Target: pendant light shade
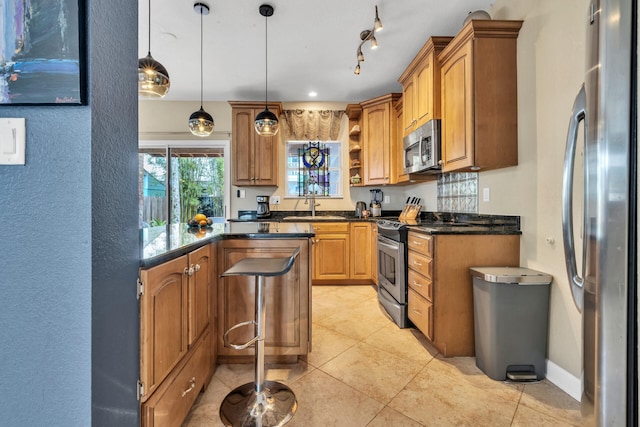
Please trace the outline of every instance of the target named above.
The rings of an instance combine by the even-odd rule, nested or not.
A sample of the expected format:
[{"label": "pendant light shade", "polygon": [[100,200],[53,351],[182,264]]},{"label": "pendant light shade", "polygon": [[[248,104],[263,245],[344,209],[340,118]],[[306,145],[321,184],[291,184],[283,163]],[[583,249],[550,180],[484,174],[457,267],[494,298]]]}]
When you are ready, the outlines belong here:
[{"label": "pendant light shade", "polygon": [[191,114],[188,124],[190,132],[194,135],[202,137],[208,136],[213,132],[215,124],[212,116],[203,109],[203,46],[203,16],[209,14],[209,7],[205,4],[200,2],[194,3],[194,11],[200,15],[201,38],[200,43],[200,61],[201,65],[200,69],[201,85],[200,91],[201,105],[199,110]]},{"label": "pendant light shade", "polygon": [[255,119],[254,126],[257,133],[262,136],[272,136],[276,135],[279,129],[278,117],[268,109],[268,96],[267,71],[268,55],[267,22],[267,18],[273,15],[274,11],[273,5],[264,4],[259,7],[260,14],[265,17],[265,110],[258,114]]},{"label": "pendant light shade", "polygon": [[151,56],[151,1],[149,0],[149,47],[147,56],[138,60],[138,92],[140,97],[147,98],[159,98],[163,97],[168,93],[170,86],[170,82],[169,75],[165,67]]},{"label": "pendant light shade", "polygon": [[212,116],[204,110],[202,105],[199,110],[191,114],[189,118],[189,129],[192,134],[198,136],[202,137],[211,135],[214,129],[215,124]]}]

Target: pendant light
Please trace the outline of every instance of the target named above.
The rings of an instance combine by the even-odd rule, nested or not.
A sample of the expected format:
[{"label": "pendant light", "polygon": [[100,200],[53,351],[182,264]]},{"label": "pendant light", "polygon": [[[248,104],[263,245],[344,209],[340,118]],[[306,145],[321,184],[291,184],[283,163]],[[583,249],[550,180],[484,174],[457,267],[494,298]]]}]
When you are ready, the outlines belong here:
[{"label": "pendant light", "polygon": [[254,126],[257,133],[262,136],[275,136],[279,130],[278,119],[275,114],[268,110],[267,71],[267,62],[268,56],[267,51],[268,47],[267,36],[267,18],[273,15],[274,11],[273,5],[263,4],[259,8],[260,14],[265,17],[265,110],[258,114],[255,119]]},{"label": "pendant light", "polygon": [[150,53],[151,37],[151,0],[149,0],[149,39],[148,41],[149,47],[147,56],[138,60],[138,93],[140,97],[149,98],[159,98],[163,97],[168,93],[170,86],[170,82],[169,75],[165,67],[153,58]]},{"label": "pendant light", "polygon": [[201,38],[200,41],[200,58],[201,68],[200,66],[201,82],[200,94],[201,104],[200,109],[189,116],[189,128],[192,134],[201,137],[209,136],[214,131],[214,121],[212,116],[203,109],[203,16],[209,14],[209,7],[205,4],[200,2],[194,3],[194,11],[200,15]]}]

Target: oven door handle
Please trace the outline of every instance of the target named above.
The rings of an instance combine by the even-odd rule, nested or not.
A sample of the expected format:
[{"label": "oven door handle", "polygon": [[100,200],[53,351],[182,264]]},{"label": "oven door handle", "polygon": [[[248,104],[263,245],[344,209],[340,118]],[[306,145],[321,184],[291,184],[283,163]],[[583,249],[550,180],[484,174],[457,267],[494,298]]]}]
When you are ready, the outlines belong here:
[{"label": "oven door handle", "polygon": [[[390,239],[388,239],[382,236],[378,236],[378,244],[390,250],[396,251],[399,250],[399,244],[396,242]],[[392,244],[388,243],[388,241],[394,243]]]}]

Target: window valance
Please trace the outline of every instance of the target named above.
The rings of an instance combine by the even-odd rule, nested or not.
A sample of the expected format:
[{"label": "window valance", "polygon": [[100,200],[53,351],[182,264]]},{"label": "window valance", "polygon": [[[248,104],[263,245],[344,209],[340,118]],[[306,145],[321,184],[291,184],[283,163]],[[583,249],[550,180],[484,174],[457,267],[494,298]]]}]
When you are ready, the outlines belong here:
[{"label": "window valance", "polygon": [[287,126],[285,133],[286,139],[303,140],[337,140],[340,133],[340,129],[342,118],[345,112],[342,110],[310,110],[296,109],[294,110],[283,110],[282,114],[285,118]]}]

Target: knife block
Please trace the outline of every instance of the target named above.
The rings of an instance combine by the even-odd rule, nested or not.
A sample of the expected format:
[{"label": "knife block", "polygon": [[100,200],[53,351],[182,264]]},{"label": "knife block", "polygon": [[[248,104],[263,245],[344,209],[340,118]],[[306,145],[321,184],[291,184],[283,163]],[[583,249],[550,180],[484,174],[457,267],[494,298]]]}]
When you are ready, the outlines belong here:
[{"label": "knife block", "polygon": [[422,206],[420,205],[406,205],[404,209],[401,212],[399,216],[398,220],[403,221],[414,221],[418,215],[420,211]]}]

